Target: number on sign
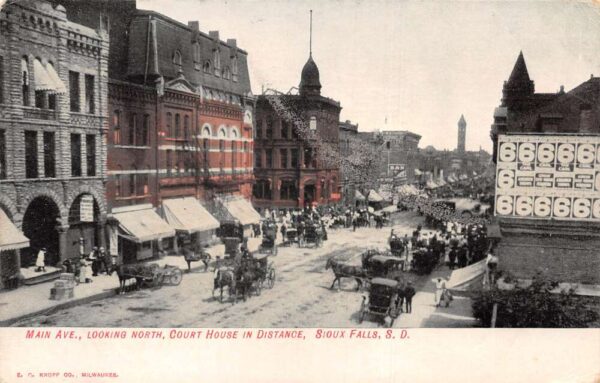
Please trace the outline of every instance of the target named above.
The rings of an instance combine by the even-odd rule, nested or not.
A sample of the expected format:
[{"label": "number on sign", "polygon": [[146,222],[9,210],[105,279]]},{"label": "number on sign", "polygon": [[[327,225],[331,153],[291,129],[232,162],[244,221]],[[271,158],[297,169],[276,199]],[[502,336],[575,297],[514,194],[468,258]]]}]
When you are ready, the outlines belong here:
[{"label": "number on sign", "polygon": [[499,196],[497,199],[496,208],[496,212],[500,215],[511,215],[513,212],[513,197],[511,196]]},{"label": "number on sign", "polygon": [[515,211],[517,215],[522,216],[530,216],[533,210],[533,202],[532,197],[526,196],[521,196],[516,198],[516,206]]},{"label": "number on sign", "polygon": [[514,162],[516,158],[516,144],[514,143],[510,143],[506,142],[508,143],[502,143],[500,147],[499,154],[499,158],[501,162]]},{"label": "number on sign", "polygon": [[538,146],[537,157],[538,162],[543,163],[551,163],[554,161],[555,155],[554,156],[555,149],[555,145],[553,144],[545,143]]},{"label": "number on sign", "polygon": [[600,199],[596,199],[594,202],[592,209],[592,217],[600,219]]},{"label": "number on sign", "polygon": [[533,162],[535,158],[535,144],[531,143],[521,143],[519,146],[519,150],[518,157],[520,162]]},{"label": "number on sign", "polygon": [[554,202],[553,215],[556,217],[564,218],[569,216],[570,212],[571,200],[568,198],[562,197],[558,197],[560,198],[555,198]]},{"label": "number on sign", "polygon": [[593,162],[594,160],[595,154],[595,150],[593,145],[589,144],[580,144],[578,145],[577,154],[577,162],[583,164],[589,164]]},{"label": "number on sign", "polygon": [[573,217],[576,218],[589,218],[591,211],[591,202],[589,199],[585,198],[576,198],[573,202]]},{"label": "number on sign", "polygon": [[561,144],[558,146],[557,157],[558,161],[563,165],[568,165],[572,163],[575,157],[575,149],[573,144]]},{"label": "number on sign", "polygon": [[540,217],[546,217],[550,216],[551,210],[552,200],[548,197],[538,197],[535,199],[534,208],[534,212],[535,216]]},{"label": "number on sign", "polygon": [[512,170],[507,169],[503,169],[499,171],[498,176],[498,188],[502,189],[513,188],[515,183],[514,176],[514,171]]}]

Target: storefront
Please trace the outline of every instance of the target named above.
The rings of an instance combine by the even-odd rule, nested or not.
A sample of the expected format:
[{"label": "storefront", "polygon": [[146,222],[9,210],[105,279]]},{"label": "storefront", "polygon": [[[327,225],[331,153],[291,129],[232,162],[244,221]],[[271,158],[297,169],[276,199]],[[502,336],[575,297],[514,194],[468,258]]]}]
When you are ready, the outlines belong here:
[{"label": "storefront", "polygon": [[2,209],[0,209],[0,289],[12,287],[17,287],[16,284],[20,270],[20,249],[29,247],[29,241],[17,227],[13,223]]},{"label": "storefront", "polygon": [[131,263],[156,258],[163,253],[163,238],[175,237],[175,230],[156,213],[150,204],[146,204],[116,209],[113,210],[114,217],[118,223],[118,252],[121,263]]},{"label": "storefront", "polygon": [[230,196],[221,200],[223,207],[232,218],[238,221],[242,225],[244,233],[244,237],[248,238],[252,236],[253,225],[260,223],[261,216],[253,207],[249,201],[240,196]]},{"label": "storefront", "polygon": [[175,229],[176,235],[171,246],[167,249],[178,255],[184,246],[194,249],[199,246],[202,247],[215,245],[219,240],[216,235],[216,230],[220,225],[219,221],[211,215],[205,207],[196,199],[191,197],[163,200],[162,208],[164,217],[171,227]]}]

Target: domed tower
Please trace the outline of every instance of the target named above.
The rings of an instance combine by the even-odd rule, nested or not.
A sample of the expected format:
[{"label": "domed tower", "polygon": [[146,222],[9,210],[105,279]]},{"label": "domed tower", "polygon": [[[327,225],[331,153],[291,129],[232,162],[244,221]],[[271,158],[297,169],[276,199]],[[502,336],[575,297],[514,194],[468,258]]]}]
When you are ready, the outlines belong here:
[{"label": "domed tower", "polygon": [[458,123],[458,135],[457,150],[460,154],[465,152],[466,140],[466,121],[463,114],[461,116]]},{"label": "domed tower", "polygon": [[320,95],[320,91],[321,87],[319,71],[317,66],[312,57],[312,54],[310,54],[308,60],[304,66],[301,73],[301,79],[299,87],[300,95],[305,96],[316,95]]}]

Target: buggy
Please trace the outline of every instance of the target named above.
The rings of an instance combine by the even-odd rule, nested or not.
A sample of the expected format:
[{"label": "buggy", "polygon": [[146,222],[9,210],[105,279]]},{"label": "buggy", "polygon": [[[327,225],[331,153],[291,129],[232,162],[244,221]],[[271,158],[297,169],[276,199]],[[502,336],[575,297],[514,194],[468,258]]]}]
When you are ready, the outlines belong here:
[{"label": "buggy", "polygon": [[276,273],[272,262],[268,258],[269,254],[257,254],[254,258],[254,266],[259,275],[260,286],[261,288],[264,286],[270,289],[274,286],[275,282]]},{"label": "buggy", "polygon": [[395,320],[399,315],[400,310],[397,306],[398,296],[398,282],[392,279],[380,278],[374,278],[371,282],[368,296],[363,296],[363,300],[360,307],[358,321],[360,324],[370,314],[381,318],[382,322],[392,327]]},{"label": "buggy", "polygon": [[316,247],[320,247],[322,243],[323,239],[323,232],[321,226],[316,224],[307,224],[304,229],[304,234],[301,243],[302,248],[303,246],[309,243],[313,243]]},{"label": "buggy", "polygon": [[371,257],[370,257],[366,265],[366,271],[368,277],[373,279],[380,278],[388,278],[392,276],[398,272],[396,271],[403,269],[404,259],[392,256],[382,255],[376,255]]},{"label": "buggy", "polygon": [[277,224],[273,221],[266,221],[263,225],[262,235],[263,235],[261,244],[259,250],[260,253],[263,253],[267,252],[272,255],[277,255],[276,235],[277,237]]}]

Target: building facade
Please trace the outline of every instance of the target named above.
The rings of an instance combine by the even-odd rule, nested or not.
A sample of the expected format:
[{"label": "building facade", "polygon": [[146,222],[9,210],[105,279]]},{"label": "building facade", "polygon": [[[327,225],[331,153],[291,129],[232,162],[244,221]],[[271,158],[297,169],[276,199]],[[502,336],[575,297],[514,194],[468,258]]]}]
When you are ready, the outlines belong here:
[{"label": "building facade", "polygon": [[256,180],[253,192],[254,205],[261,208],[294,208],[312,205],[328,205],[339,202],[341,198],[339,191],[339,158],[328,161],[324,160],[325,152],[339,151],[339,116],[341,108],[339,103],[321,95],[320,74],[311,55],[302,70],[299,94],[288,94],[262,95],[258,97],[256,107],[255,159],[254,168]]},{"label": "building facade", "polygon": [[[119,40],[110,51],[109,84],[108,177],[106,187],[108,211],[118,218],[119,214],[149,208],[166,220],[163,201],[193,197],[215,214],[219,209],[215,202],[235,198],[251,199],[253,179],[253,128],[254,98],[251,91],[246,52],[238,47],[236,39],[220,40],[219,31],[201,32],[198,22],[192,21],[186,25],[159,13],[137,9],[135,1],[116,2],[108,0],[98,0],[90,3],[84,12],[78,1],[61,1],[74,16],[91,25],[108,23],[112,40]],[[176,250],[182,239],[178,230],[175,242],[157,234],[151,241],[138,241],[134,249],[140,259],[154,256],[161,250]],[[112,246],[112,251],[124,252]]]},{"label": "building facade", "polygon": [[[600,280],[598,273],[600,266],[600,214],[591,205],[586,211],[585,195],[598,195],[598,179],[600,173],[596,172],[596,190],[586,175],[580,176],[584,181],[577,181],[569,188],[568,180],[572,172],[582,164],[581,169],[586,168],[586,145],[578,145],[577,155],[570,156],[569,144],[564,144],[565,151],[556,156],[556,165],[550,165],[545,172],[556,173],[558,183],[566,179],[568,186],[550,183],[548,192],[539,189],[537,183],[531,191],[543,193],[539,196],[535,195],[535,208],[529,215],[528,198],[523,196],[519,214],[511,214],[510,208],[506,214],[499,214],[499,187],[496,193],[496,213],[499,229],[499,242],[497,252],[500,258],[500,266],[518,278],[530,279],[537,271],[545,271],[548,276],[561,282],[572,282],[597,284]],[[592,77],[567,93],[562,89],[556,93],[535,93],[534,83],[530,78],[522,52],[518,58],[508,80],[504,83],[502,103],[495,111],[491,134],[494,145],[494,163],[501,161],[498,148],[499,136],[509,137],[516,134],[540,142],[538,149],[549,139],[558,140],[558,152],[562,152],[563,140],[587,138],[596,142],[600,134],[600,78]],[[565,220],[563,213],[572,207],[578,206]],[[563,166],[558,163],[566,162],[576,159],[577,165]],[[549,202],[546,209],[537,202]],[[546,193],[556,193],[554,197],[546,197]],[[600,204],[597,199],[591,198],[593,203]],[[542,161],[537,157],[536,167]],[[500,185],[499,176],[496,181]],[[578,190],[578,182],[582,189]]]},{"label": "building facade", "polygon": [[[89,252],[93,246],[105,246],[104,227],[107,215],[107,206],[104,188],[106,177],[106,134],[108,126],[107,81],[109,39],[107,33],[101,28],[92,29],[68,20],[65,8],[45,1],[25,0],[4,5],[0,14],[0,197],[1,220],[6,218],[29,239],[28,245],[18,250],[5,243],[0,248],[10,250],[10,254],[0,256],[0,272],[4,279],[19,268],[25,270],[35,264],[37,251],[46,247],[46,266],[58,265],[67,258],[78,257],[81,251]],[[22,271],[27,280],[29,273]]]},{"label": "building facade", "polygon": [[467,124],[463,114],[461,116],[458,122],[458,133],[457,146],[457,150],[460,154],[465,152],[466,144],[466,128]]}]

